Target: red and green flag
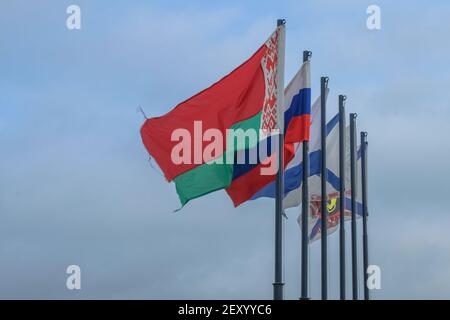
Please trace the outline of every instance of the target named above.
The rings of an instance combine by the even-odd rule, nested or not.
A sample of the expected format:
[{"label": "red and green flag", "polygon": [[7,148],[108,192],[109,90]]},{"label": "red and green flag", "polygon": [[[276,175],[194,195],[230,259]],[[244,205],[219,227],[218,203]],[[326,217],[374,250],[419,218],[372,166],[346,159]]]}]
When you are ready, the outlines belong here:
[{"label": "red and green flag", "polygon": [[[140,130],[143,143],[150,155],[158,164],[167,180],[175,183],[177,193],[183,206],[189,201],[217,190],[228,188],[232,185],[233,180],[248,174],[258,174],[254,172],[273,156],[269,143],[264,155],[258,154],[255,165],[236,165],[236,158],[244,153],[254,150],[259,151],[262,142],[266,143],[270,142],[277,125],[277,88],[278,28],[261,47],[245,62],[229,74],[211,86],[183,102],[163,116],[147,119]],[[256,139],[239,139],[229,133],[230,129],[236,132],[256,132]],[[292,159],[294,152],[293,142],[288,139],[285,148],[285,161]],[[269,182],[274,179],[275,173],[265,180]],[[238,206],[242,201],[238,203],[232,200]]]}]

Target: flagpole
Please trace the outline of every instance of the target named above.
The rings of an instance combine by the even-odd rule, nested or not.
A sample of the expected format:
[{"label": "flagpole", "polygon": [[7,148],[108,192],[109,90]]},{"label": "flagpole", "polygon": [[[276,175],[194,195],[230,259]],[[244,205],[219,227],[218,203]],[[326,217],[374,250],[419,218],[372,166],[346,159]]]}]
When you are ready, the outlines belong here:
[{"label": "flagpole", "polygon": [[[309,168],[309,141],[302,141],[302,161],[303,165],[302,186],[302,227],[301,234],[302,234],[301,243],[301,300],[308,300],[308,252],[309,248],[308,229],[309,192],[308,188]],[[309,51],[303,51],[303,63],[307,62],[310,58],[313,52]]]},{"label": "flagpole", "polygon": [[327,198],[327,190],[326,186],[327,176],[326,153],[326,91],[328,84],[329,77],[321,77],[321,284],[322,288],[321,292],[322,300],[327,300],[328,297],[327,292],[328,287],[327,272]]},{"label": "flagpole", "polygon": [[345,146],[346,138],[345,111],[345,107],[346,95],[339,95],[339,166],[340,188],[339,196],[340,202],[340,227],[339,242],[340,264],[340,299],[345,301],[346,297],[346,281],[345,258],[345,187]]},{"label": "flagpole", "polygon": [[283,124],[284,116],[282,112],[284,100],[284,64],[285,42],[285,19],[277,19],[278,38],[277,59],[277,73],[276,77],[277,85],[277,122],[279,131],[278,138],[278,169],[276,181],[275,217],[275,279],[273,285],[273,294],[274,300],[283,300],[283,264],[282,260],[283,242],[283,209],[284,187],[284,128]]},{"label": "flagpole", "polygon": [[368,147],[367,136],[367,132],[361,132],[361,171],[362,195],[363,217],[363,259],[364,281],[364,300],[370,300],[369,292],[369,288],[367,287],[368,273],[367,274],[368,266],[368,244],[367,221],[368,214],[367,193],[367,155]]},{"label": "flagpole", "polygon": [[350,169],[351,177],[351,239],[352,247],[351,245],[352,253],[352,288],[353,300],[358,300],[358,278],[357,259],[356,218],[356,187],[357,189],[356,180],[356,139],[356,121],[357,113],[350,113],[350,159],[351,171]]}]

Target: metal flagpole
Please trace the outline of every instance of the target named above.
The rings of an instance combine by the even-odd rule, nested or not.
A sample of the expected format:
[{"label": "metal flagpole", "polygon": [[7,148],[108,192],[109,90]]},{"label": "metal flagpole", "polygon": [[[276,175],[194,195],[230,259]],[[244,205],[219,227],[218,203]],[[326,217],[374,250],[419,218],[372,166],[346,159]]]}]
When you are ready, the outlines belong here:
[{"label": "metal flagpole", "polygon": [[351,177],[351,222],[352,264],[352,288],[353,300],[358,300],[358,280],[357,257],[356,224],[356,187],[357,189],[356,180],[356,160],[357,156],[356,145],[357,141],[356,132],[356,113],[350,113],[350,159],[351,171],[350,169]]},{"label": "metal flagpole", "polygon": [[283,122],[284,118],[284,114],[282,113],[284,100],[284,64],[285,42],[285,20],[280,18],[277,22],[278,41],[277,54],[277,72],[276,78],[277,84],[277,122],[279,131],[278,138],[278,169],[276,181],[275,217],[275,279],[273,285],[273,291],[274,300],[283,300],[283,265],[282,261],[283,241],[283,209],[284,187],[284,127]]},{"label": "metal flagpole", "polygon": [[340,264],[340,299],[345,301],[346,297],[346,284],[345,255],[345,187],[345,148],[346,139],[345,112],[345,107],[346,95],[339,95],[339,167],[340,189],[339,195],[340,203],[340,227],[339,242]]},{"label": "metal flagpole", "polygon": [[363,218],[363,259],[364,281],[364,300],[370,300],[369,289],[367,285],[368,273],[367,275],[368,263],[368,244],[367,221],[368,214],[367,193],[367,155],[368,147],[367,136],[367,132],[361,132],[361,172],[362,194]]},{"label": "metal flagpole", "polygon": [[[309,173],[309,141],[302,141],[302,161],[303,165],[302,186],[302,228],[301,232],[302,236],[301,241],[301,300],[308,300],[308,252],[309,248],[308,229],[308,221],[309,199],[308,183]],[[311,51],[303,51],[303,63],[307,62],[310,58],[312,54]]]},{"label": "metal flagpole", "polygon": [[327,176],[326,153],[326,91],[328,84],[329,77],[321,77],[321,272],[322,300],[327,300],[328,296],[327,295],[328,284],[327,277],[327,220],[328,216],[327,207],[327,190],[326,186]]}]

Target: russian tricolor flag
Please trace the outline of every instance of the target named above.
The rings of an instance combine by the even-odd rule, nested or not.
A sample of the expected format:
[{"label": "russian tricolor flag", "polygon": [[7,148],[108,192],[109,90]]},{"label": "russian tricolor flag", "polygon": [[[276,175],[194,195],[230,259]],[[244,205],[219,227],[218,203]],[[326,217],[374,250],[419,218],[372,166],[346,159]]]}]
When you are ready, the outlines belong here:
[{"label": "russian tricolor flag", "polygon": [[[310,137],[311,111],[311,92],[310,69],[310,62],[306,61],[285,89],[284,107],[284,131],[285,135],[284,156],[285,168],[293,161],[295,154],[295,150],[300,146],[302,141],[307,141]],[[276,174],[270,175],[261,175],[261,168],[264,166],[259,159],[257,164],[234,164],[233,171],[233,180],[230,186],[226,190],[236,207],[244,202],[251,199],[260,191],[268,185],[274,184]],[[274,157],[274,153],[269,149],[267,153]],[[266,141],[259,141],[269,146],[271,144]],[[252,152],[253,150],[242,150],[241,152]],[[270,140],[272,136],[264,138]],[[259,145],[255,147],[259,149]]]},{"label": "russian tricolor flag", "polygon": [[[284,190],[285,194],[284,203],[284,208],[288,208],[298,206],[301,202],[301,185],[303,172],[302,153],[301,143],[295,144],[295,155],[293,159],[291,159],[285,168],[285,174],[284,179],[285,185]],[[320,159],[321,155],[320,150],[320,102],[321,100],[319,96],[314,103],[311,109],[310,141],[309,145],[310,169],[310,176],[320,174]],[[252,200],[262,197],[266,197],[275,198],[275,180],[260,190],[252,196]]]}]

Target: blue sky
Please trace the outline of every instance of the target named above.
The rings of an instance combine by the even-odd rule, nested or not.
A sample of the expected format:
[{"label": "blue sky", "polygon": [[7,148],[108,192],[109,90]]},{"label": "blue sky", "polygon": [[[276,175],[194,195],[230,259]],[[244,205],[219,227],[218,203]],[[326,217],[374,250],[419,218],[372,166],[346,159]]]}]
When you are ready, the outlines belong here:
[{"label": "blue sky", "polygon": [[[330,76],[329,119],[336,112],[338,94],[348,95],[347,110],[358,113],[358,129],[369,131],[370,262],[382,268],[382,289],[372,294],[376,298],[450,298],[450,257],[448,191],[447,181],[450,176],[450,148],[446,136],[449,131],[450,102],[450,46],[448,42],[450,5],[445,1],[350,1],[188,1],[141,1],[125,2],[52,0],[35,2],[5,0],[0,6],[0,143],[1,149],[0,168],[0,298],[271,298],[273,275],[273,201],[262,199],[235,209],[223,191],[191,202],[179,214],[171,214],[179,205],[174,188],[150,167],[138,132],[144,118],[135,110],[141,105],[149,116],[162,115],[179,102],[203,89],[239,65],[255,51],[273,30],[278,17],[287,19],[286,82],[296,72],[304,49],[312,50],[313,97],[317,96],[320,76]],[[285,227],[285,263],[286,298],[295,299],[299,296],[299,231],[296,221],[298,210],[291,209]],[[332,235],[329,242],[330,260],[330,297],[338,298],[338,239]],[[82,291],[68,291],[65,287],[65,268],[72,263],[80,265],[82,272]],[[313,298],[319,298],[319,243],[311,245],[311,293]],[[375,3],[381,7],[382,30],[370,32],[366,27],[366,7]],[[71,31],[66,28],[66,7],[77,3],[81,8],[82,29]]]}]

